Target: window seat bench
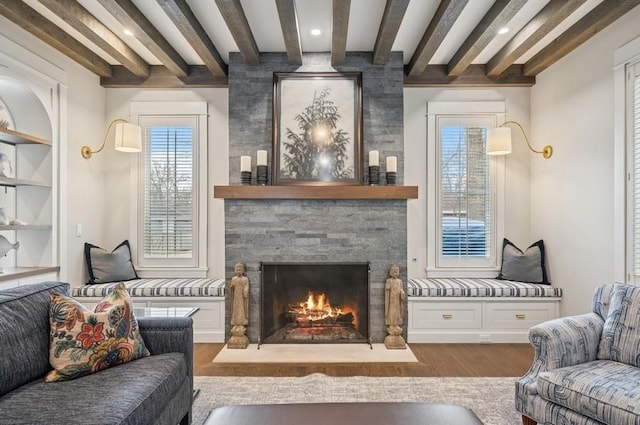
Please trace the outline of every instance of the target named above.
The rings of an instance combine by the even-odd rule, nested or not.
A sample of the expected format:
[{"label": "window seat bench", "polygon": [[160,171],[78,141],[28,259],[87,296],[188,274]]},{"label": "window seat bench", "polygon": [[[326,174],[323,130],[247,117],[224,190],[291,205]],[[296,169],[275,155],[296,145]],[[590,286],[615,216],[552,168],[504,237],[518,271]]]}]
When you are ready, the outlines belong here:
[{"label": "window seat bench", "polygon": [[[202,343],[207,342],[224,342],[225,314],[225,279],[201,278],[143,278],[123,282],[132,297],[135,307],[198,307],[199,311],[193,316],[194,342]],[[93,308],[105,295],[112,291],[119,282],[113,282],[104,284],[87,284],[72,288],[72,295],[89,308]]]},{"label": "window seat bench", "polygon": [[409,279],[407,283],[407,341],[417,343],[528,343],[528,330],[538,323],[560,317],[560,304],[562,296],[562,289],[554,286],[484,278],[428,278],[424,279]]}]

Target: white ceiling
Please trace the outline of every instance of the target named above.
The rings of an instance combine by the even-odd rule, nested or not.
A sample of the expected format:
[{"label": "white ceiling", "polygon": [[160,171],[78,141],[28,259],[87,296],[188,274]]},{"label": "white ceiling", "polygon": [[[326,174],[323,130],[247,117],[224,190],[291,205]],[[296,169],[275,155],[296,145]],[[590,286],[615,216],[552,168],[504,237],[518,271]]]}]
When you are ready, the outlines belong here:
[{"label": "white ceiling", "polygon": [[[303,52],[327,52],[331,50],[331,18],[332,0],[295,0]],[[285,46],[276,6],[274,0],[240,0],[260,52],[285,52]],[[351,0],[351,4],[346,51],[372,51],[387,0]],[[440,2],[436,0],[411,0],[394,43],[392,51],[403,51],[404,62],[408,63],[424,33]],[[446,64],[493,4],[494,0],[470,0],[451,30],[431,60],[429,64]],[[186,0],[226,63],[230,52],[237,52],[238,48],[221,15],[214,0]],[[203,65],[200,58],[157,3],[151,0],[132,0],[183,58],[189,65]],[[550,0],[529,0],[508,24],[509,32],[495,37],[473,63],[485,63],[492,57],[547,4]],[[125,35],[123,26],[95,0],[78,0],[80,4],[122,39],[146,61],[152,65],[161,65],[160,61],[134,37]],[[585,4],[520,58],[515,63],[524,63],[545,46],[603,0],[586,0]],[[76,38],[112,65],[119,63],[72,28],[36,0],[23,0],[29,5]],[[312,28],[321,29],[322,33],[319,37],[310,34]]]}]

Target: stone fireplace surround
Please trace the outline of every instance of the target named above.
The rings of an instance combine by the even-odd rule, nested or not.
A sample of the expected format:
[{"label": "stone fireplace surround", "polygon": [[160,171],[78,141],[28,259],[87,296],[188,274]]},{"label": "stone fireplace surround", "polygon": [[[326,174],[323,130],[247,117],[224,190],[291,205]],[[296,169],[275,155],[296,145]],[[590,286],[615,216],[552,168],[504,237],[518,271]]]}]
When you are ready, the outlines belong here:
[{"label": "stone fireplace surround", "polygon": [[[246,333],[252,343],[257,343],[260,333],[260,262],[367,262],[371,264],[369,297],[370,335],[372,343],[381,343],[387,334],[384,322],[384,285],[390,265],[396,262],[400,267],[402,280],[406,283],[407,235],[407,213],[406,200],[306,200],[225,199],[225,266],[229,280],[237,262],[245,263],[250,285],[250,322]],[[393,155],[398,157],[398,185],[403,185],[403,63],[401,54],[393,52],[387,65],[372,65],[370,53],[347,53],[345,65],[331,68],[329,54],[304,54],[302,67],[290,66],[285,53],[261,53],[259,65],[246,65],[238,53],[231,53],[229,63],[229,184],[240,184],[240,155],[250,155],[255,159],[257,149],[268,150],[271,165],[273,72],[362,72],[363,108],[363,166],[366,171],[367,151],[379,150],[382,157]],[[226,338],[230,336],[230,310],[227,299]]]}]

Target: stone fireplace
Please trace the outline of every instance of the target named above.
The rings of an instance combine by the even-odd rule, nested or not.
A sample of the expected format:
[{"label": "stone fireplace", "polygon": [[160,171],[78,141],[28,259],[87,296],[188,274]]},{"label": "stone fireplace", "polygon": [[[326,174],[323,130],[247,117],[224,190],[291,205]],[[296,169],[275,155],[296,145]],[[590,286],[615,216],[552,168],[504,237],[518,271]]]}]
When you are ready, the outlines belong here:
[{"label": "stone fireplace", "polygon": [[[225,265],[228,279],[232,277],[235,263],[244,262],[250,283],[249,320],[247,335],[252,344],[262,340],[263,319],[260,315],[262,307],[261,263],[368,263],[368,329],[364,336],[374,343],[381,343],[387,334],[384,322],[384,285],[390,265],[396,263],[400,266],[401,276],[406,286],[407,238],[407,200],[393,199],[225,199]],[[258,65],[247,65],[238,53],[231,53],[229,61],[229,185],[240,185],[240,157],[246,154],[255,158],[256,150],[267,150],[272,165],[272,101],[274,72],[362,72],[363,112],[363,170],[367,169],[367,151],[379,150],[381,157],[397,155],[397,185],[403,185],[403,62],[401,54],[394,52],[386,65],[372,65],[370,53],[347,52],[344,66],[331,67],[330,53],[304,54],[302,67],[291,66],[285,53],[262,53]],[[230,311],[227,299],[226,337],[230,336]],[[301,290],[300,296],[305,299],[308,295],[306,290]]]},{"label": "stone fireplace", "polygon": [[346,343],[369,342],[369,263],[262,263],[261,268],[261,312],[260,316],[261,332],[260,343]]}]

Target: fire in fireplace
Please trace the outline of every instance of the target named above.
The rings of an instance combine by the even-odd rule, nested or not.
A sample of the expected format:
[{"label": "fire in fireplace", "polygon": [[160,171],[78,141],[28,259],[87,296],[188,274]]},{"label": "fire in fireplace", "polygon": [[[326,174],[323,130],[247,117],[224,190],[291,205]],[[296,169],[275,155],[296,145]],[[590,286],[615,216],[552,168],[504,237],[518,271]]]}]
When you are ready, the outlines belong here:
[{"label": "fire in fireplace", "polygon": [[327,343],[350,342],[369,342],[368,310],[369,306],[369,263],[261,263],[261,343]]}]

